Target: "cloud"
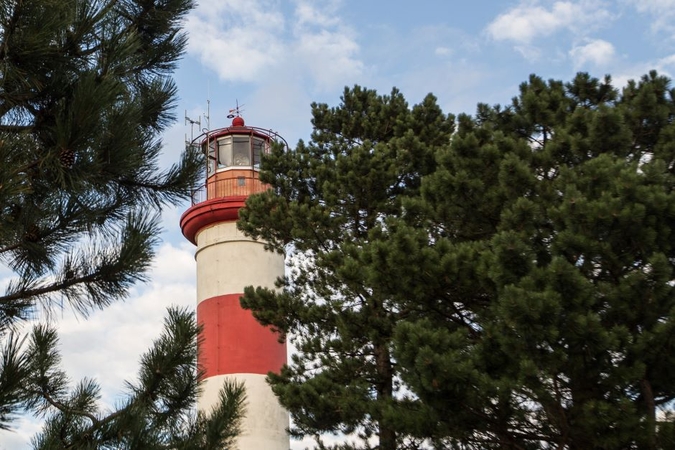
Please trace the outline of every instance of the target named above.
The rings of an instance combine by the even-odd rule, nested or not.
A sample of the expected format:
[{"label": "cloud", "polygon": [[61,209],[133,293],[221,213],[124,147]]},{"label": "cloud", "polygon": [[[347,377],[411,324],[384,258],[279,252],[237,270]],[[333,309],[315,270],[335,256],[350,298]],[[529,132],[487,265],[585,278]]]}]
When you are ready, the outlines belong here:
[{"label": "cloud", "polygon": [[0,430],[0,450],[12,450],[30,448],[28,445],[32,437],[42,430],[42,421],[31,417],[24,416],[11,423],[12,429],[8,430]]},{"label": "cloud", "polygon": [[247,100],[247,106],[252,113],[246,119],[252,124],[258,124],[273,125],[273,131],[279,132],[289,146],[294,147],[299,139],[306,140],[312,131],[311,122],[311,110],[310,105],[313,100],[303,85],[291,76],[286,74],[258,88]]},{"label": "cloud", "polygon": [[638,63],[625,68],[621,71],[613,74],[612,78],[614,86],[620,88],[625,86],[629,80],[633,80],[637,81],[651,70],[655,70],[661,75],[667,76],[672,79],[675,75],[675,53],[655,60]]},{"label": "cloud", "polygon": [[[165,285],[194,284],[196,275],[195,260],[194,254],[196,247],[186,241],[177,246],[167,243],[163,244],[158,250],[153,266],[151,277],[153,282]],[[174,223],[178,226],[178,220]]]},{"label": "cloud", "polygon": [[539,47],[532,45],[517,45],[513,48],[517,53],[521,54],[522,57],[529,61],[536,61],[540,59],[542,55],[542,51]]},{"label": "cloud", "polygon": [[151,283],[136,286],[128,300],[116,302],[104,310],[95,312],[85,320],[66,311],[57,323],[66,372],[76,381],[84,377],[95,378],[105,389],[104,402],[111,404],[115,396],[122,392],[124,380],[132,380],[137,375],[139,356],[149,349],[153,340],[157,338],[161,332],[167,307],[174,305],[193,309],[196,305],[194,251],[188,244],[178,246],[163,244],[158,250],[150,275]]},{"label": "cloud", "polygon": [[222,81],[250,81],[257,80],[271,67],[283,60],[285,50],[281,40],[285,27],[285,19],[280,11],[274,7],[276,2],[261,0],[248,0],[244,2],[231,0],[205,0],[199,2],[199,6],[188,16],[185,27],[189,34],[188,52],[196,55],[203,65],[215,71]]},{"label": "cloud", "polygon": [[187,18],[186,27],[190,36],[188,52],[196,57],[203,65],[216,72],[222,81],[261,82],[276,78],[279,74],[292,73],[295,78],[320,90],[331,90],[338,86],[342,86],[361,74],[365,65],[358,58],[359,46],[353,29],[340,18],[339,11],[342,2],[334,0],[311,1],[305,0],[294,0],[292,13],[282,10],[278,2],[263,0],[252,0],[244,2],[209,0],[200,3],[197,9]]},{"label": "cloud", "polygon": [[290,44],[293,50],[294,58],[294,64],[300,63],[306,73],[310,75],[310,79],[320,91],[327,91],[347,84],[362,73],[365,65],[358,58],[359,47],[354,30],[340,19],[338,12],[341,2],[334,0],[315,1],[303,0],[295,0],[293,40]]},{"label": "cloud", "polygon": [[315,1],[299,0],[295,0],[296,7],[295,10],[295,17],[297,20],[297,24],[302,26],[306,25],[322,27],[329,27],[340,26],[341,23],[337,15],[341,2],[333,0]]},{"label": "cloud", "polygon": [[434,53],[439,56],[450,56],[453,52],[454,51],[450,48],[442,46],[440,46],[435,48]]},{"label": "cloud", "polygon": [[670,55],[662,58],[660,58],[654,66],[656,70],[667,74],[672,73],[675,68],[675,53]]},{"label": "cloud", "polygon": [[611,43],[600,39],[590,41],[584,45],[578,45],[574,47],[568,52],[573,62],[574,68],[577,69],[589,64],[597,66],[605,66],[613,60],[615,56],[615,48]]},{"label": "cloud", "polygon": [[493,39],[499,41],[510,41],[520,45],[530,44],[538,38],[552,35],[562,30],[569,30],[576,33],[584,33],[609,21],[613,16],[603,5],[600,1],[587,0],[578,2],[568,1],[556,1],[549,8],[540,5],[538,1],[523,1],[517,6],[498,16],[486,27],[487,34]]},{"label": "cloud", "polygon": [[675,0],[628,0],[628,2],[634,6],[639,12],[655,14],[662,14],[666,13],[671,14],[675,13]]},{"label": "cloud", "polygon": [[305,63],[305,68],[318,89],[322,91],[332,90],[333,88],[347,84],[363,72],[364,64],[353,56],[358,50],[358,46],[348,35],[323,30],[316,33],[302,33],[305,35],[299,40],[295,53],[299,59]]},{"label": "cloud", "polygon": [[671,35],[671,38],[675,37],[675,25],[673,22],[675,19],[675,0],[626,0],[640,13],[650,15],[652,20],[651,29],[653,33],[665,32]]}]

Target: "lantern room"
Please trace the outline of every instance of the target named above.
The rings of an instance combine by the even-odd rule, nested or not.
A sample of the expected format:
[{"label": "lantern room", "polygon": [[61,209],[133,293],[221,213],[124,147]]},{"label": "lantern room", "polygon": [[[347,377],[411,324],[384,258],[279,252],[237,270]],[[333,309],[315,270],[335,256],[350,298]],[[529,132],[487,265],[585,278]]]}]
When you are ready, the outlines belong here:
[{"label": "lantern room", "polygon": [[231,126],[207,132],[199,144],[206,157],[206,180],[204,193],[193,199],[193,204],[201,201],[233,196],[247,196],[265,189],[259,181],[258,176],[262,155],[269,153],[273,142],[280,141],[286,146],[285,142],[276,132],[255,127],[246,126],[244,120],[241,116],[235,116]]},{"label": "lantern room", "polygon": [[199,231],[214,223],[237,220],[239,209],[243,207],[248,196],[269,189],[259,179],[260,159],[271,150],[273,143],[280,143],[288,149],[286,141],[274,131],[254,127],[246,126],[242,117],[235,116],[230,127],[207,131],[192,141],[191,146],[199,148],[206,157],[205,183],[192,193],[192,206],[181,216],[181,226],[183,233],[189,241],[196,244]]}]

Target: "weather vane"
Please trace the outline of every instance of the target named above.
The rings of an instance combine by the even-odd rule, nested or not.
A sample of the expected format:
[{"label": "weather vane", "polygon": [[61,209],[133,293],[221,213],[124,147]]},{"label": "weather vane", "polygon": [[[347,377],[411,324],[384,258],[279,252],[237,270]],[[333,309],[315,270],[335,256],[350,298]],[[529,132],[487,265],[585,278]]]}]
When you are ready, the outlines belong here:
[{"label": "weather vane", "polygon": [[236,100],[236,106],[234,109],[230,109],[228,114],[227,117],[228,119],[232,119],[239,116],[243,111],[243,106],[245,105],[240,105],[238,104],[238,100]]}]

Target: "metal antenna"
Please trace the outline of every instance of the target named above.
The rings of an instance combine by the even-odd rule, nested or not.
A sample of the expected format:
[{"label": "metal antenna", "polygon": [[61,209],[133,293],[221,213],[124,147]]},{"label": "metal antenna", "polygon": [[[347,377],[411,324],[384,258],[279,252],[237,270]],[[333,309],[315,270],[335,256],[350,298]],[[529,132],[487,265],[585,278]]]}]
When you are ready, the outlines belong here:
[{"label": "metal antenna", "polygon": [[206,132],[210,131],[210,99],[207,99],[207,110],[204,114],[204,118],[206,119],[206,128],[201,130],[203,131],[201,132]]},{"label": "metal antenna", "polygon": [[194,125],[197,125],[198,129],[199,130],[201,126],[201,116],[199,116],[197,120],[193,120],[187,116],[187,110],[185,110],[185,124],[186,126],[189,122],[190,124],[190,144],[194,139]]}]

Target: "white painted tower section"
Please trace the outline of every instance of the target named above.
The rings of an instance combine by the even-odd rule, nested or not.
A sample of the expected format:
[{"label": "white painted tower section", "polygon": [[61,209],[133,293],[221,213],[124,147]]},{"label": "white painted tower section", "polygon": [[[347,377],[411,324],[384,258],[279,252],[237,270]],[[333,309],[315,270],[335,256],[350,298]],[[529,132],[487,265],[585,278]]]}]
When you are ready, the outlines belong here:
[{"label": "white painted tower section", "polygon": [[254,240],[246,236],[236,228],[236,221],[218,223],[204,229],[197,233],[197,249],[195,257],[197,264],[197,304],[212,297],[225,294],[242,293],[246,286],[259,286],[274,289],[276,280],[284,275],[284,255],[265,250],[262,242]]},{"label": "white painted tower section", "polygon": [[[264,245],[245,236],[237,229],[235,222],[225,222],[208,227],[197,234],[197,295],[198,305],[204,301],[224,294],[243,293],[245,286],[259,286],[274,288],[275,281],[284,274],[284,255],[264,250]],[[206,379],[203,392],[198,401],[198,409],[208,412],[218,400],[218,394],[225,380],[236,380],[245,383],[247,399],[246,414],[243,424],[243,431],[237,442],[237,450],[288,450],[290,445],[286,429],[289,425],[288,412],[280,406],[270,387],[265,380],[266,375],[255,373],[236,373],[211,376]]]}]

